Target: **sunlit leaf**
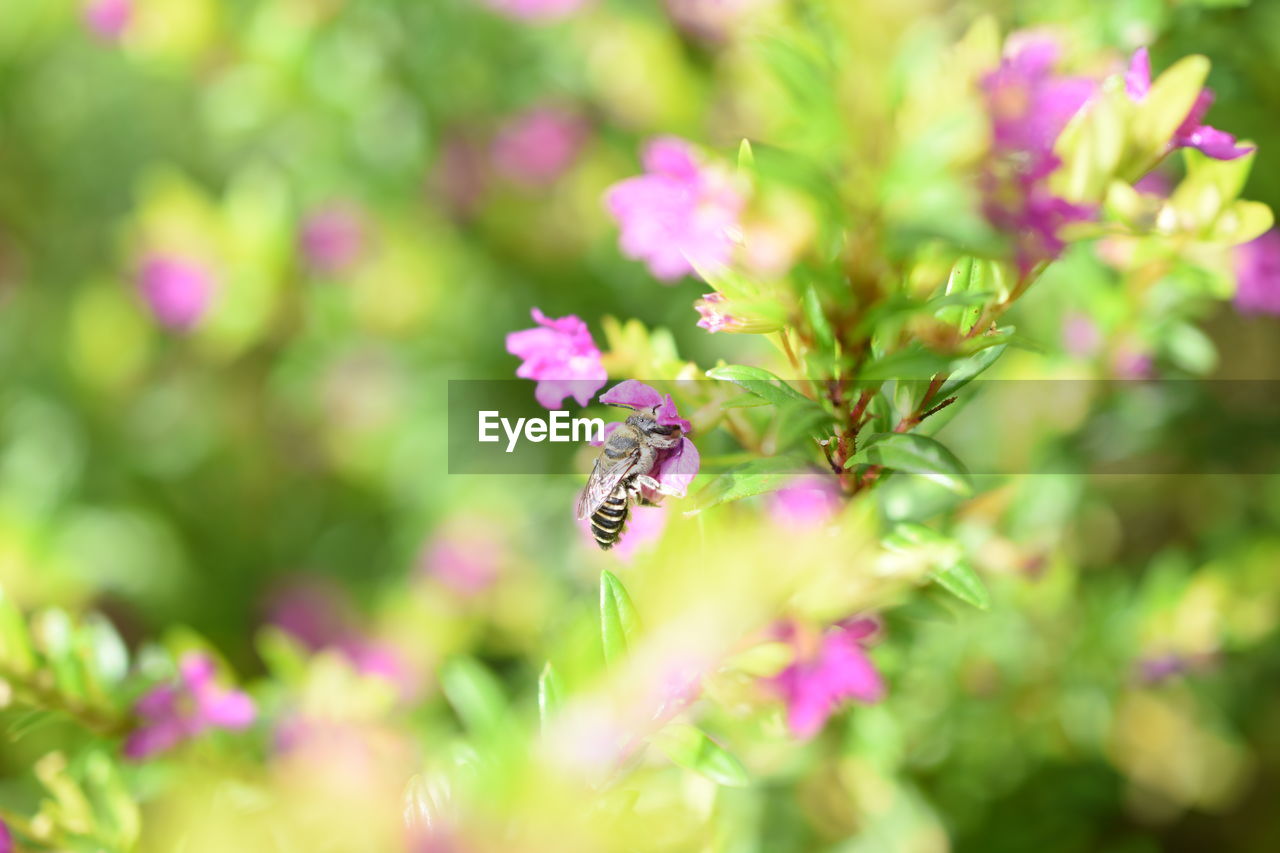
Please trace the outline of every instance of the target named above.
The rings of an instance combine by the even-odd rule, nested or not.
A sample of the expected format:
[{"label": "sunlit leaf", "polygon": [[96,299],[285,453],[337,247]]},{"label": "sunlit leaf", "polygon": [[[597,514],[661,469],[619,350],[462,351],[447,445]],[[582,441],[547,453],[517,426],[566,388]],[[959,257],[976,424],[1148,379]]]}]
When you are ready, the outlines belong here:
[{"label": "sunlit leaf", "polygon": [[630,640],[638,626],[638,618],[633,604],[623,584],[613,573],[606,570],[601,573],[600,594],[600,611],[602,644],[606,662],[612,664],[622,659],[628,650]]},{"label": "sunlit leaf", "polygon": [[972,486],[969,476],[962,463],[946,447],[936,440],[925,436],[908,433],[892,433],[869,436],[867,444],[845,464],[847,468],[861,464],[878,465],[891,469],[922,476],[959,494],[971,494]]},{"label": "sunlit leaf", "polygon": [[747,772],[739,760],[716,743],[704,732],[693,726],[682,724],[672,724],[663,728],[654,738],[654,742],[674,763],[696,772],[721,785],[732,787],[746,787],[750,782]]}]

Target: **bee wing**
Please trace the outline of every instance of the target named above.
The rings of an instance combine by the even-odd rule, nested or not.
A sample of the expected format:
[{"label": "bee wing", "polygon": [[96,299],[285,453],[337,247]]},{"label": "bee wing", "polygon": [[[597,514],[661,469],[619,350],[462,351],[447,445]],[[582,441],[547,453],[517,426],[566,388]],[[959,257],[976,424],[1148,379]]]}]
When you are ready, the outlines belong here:
[{"label": "bee wing", "polygon": [[597,458],[589,479],[576,504],[576,513],[578,520],[585,520],[597,511],[632,470],[635,466],[640,454],[638,446],[635,451],[622,458],[602,464],[603,458]]}]

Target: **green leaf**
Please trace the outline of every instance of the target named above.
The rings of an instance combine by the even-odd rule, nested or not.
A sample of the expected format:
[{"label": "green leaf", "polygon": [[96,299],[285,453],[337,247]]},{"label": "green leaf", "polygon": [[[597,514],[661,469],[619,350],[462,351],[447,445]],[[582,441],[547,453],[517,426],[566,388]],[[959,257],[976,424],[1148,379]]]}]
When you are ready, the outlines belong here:
[{"label": "green leaf", "polygon": [[856,378],[856,382],[882,381],[892,379],[928,379],[947,368],[950,362],[947,357],[931,351],[918,344],[912,344],[905,349],[886,355],[863,366]]},{"label": "green leaf", "polygon": [[939,400],[945,399],[966,385],[996,362],[1007,348],[1009,344],[1003,343],[980,350],[972,356],[954,364],[947,378],[939,388],[935,396]]},{"label": "green leaf", "polygon": [[745,769],[739,760],[713,741],[707,734],[696,727],[684,724],[670,724],[655,735],[654,742],[674,763],[700,774],[722,786],[735,787],[746,787],[749,783],[749,778]]},{"label": "green leaf", "polygon": [[563,703],[563,688],[559,677],[549,660],[541,671],[538,681],[538,704],[540,724],[545,731],[549,720]]},{"label": "green leaf", "polygon": [[70,617],[63,609],[51,608],[37,614],[32,623],[32,633],[38,645],[43,652],[53,673],[55,686],[64,696],[80,701],[87,699],[87,685],[81,665],[76,653],[74,638],[74,626]]},{"label": "green leaf", "polygon": [[962,560],[949,566],[936,570],[931,577],[937,584],[959,599],[981,610],[987,610],[990,606],[990,596],[983,582],[972,568]]},{"label": "green leaf", "polygon": [[774,405],[767,400],[753,394],[743,394],[730,399],[720,404],[720,409],[747,408],[755,408]]},{"label": "green leaf", "polygon": [[1181,59],[1158,77],[1137,108],[1130,126],[1132,138],[1140,153],[1140,159],[1148,164],[1161,157],[1178,127],[1189,113],[1203,87],[1210,68],[1209,61],[1203,56],[1193,55]]},{"label": "green leaf", "polygon": [[811,438],[820,438],[830,435],[834,419],[825,409],[810,400],[802,404],[797,403],[779,409],[777,436],[777,448],[781,451],[788,451]]},{"label": "green leaf", "polygon": [[737,167],[740,172],[750,172],[754,171],[755,165],[755,160],[750,141],[744,137],[739,145]]},{"label": "green leaf", "polygon": [[782,405],[801,400],[808,402],[813,402],[775,375],[764,369],[742,365],[722,365],[706,371],[706,375],[711,378],[733,382],[748,392],[776,405]]},{"label": "green leaf", "polygon": [[101,689],[113,687],[123,681],[128,671],[129,657],[126,645],[108,619],[97,613],[86,614],[76,633],[75,641],[77,652],[85,672],[94,685]]},{"label": "green leaf", "polygon": [[441,668],[439,678],[445,696],[468,730],[480,734],[488,734],[499,731],[506,717],[506,701],[498,681],[491,672],[476,660],[466,656],[457,656],[446,661]]},{"label": "green leaf", "polygon": [[610,664],[620,661],[625,655],[629,647],[629,642],[638,626],[638,617],[633,604],[622,582],[612,573],[606,570],[601,573],[600,598],[601,634],[605,660]]},{"label": "green leaf", "polygon": [[972,493],[972,485],[967,472],[962,464],[949,449],[934,439],[920,435],[908,433],[883,433],[870,436],[866,445],[846,463],[846,467],[862,464],[880,465],[886,468],[918,475],[959,494],[967,495]]},{"label": "green leaf", "polygon": [[776,490],[784,486],[800,471],[804,469],[804,463],[785,457],[768,457],[752,461],[724,472],[701,489],[695,497],[694,514],[717,505]]},{"label": "green leaf", "polygon": [[32,641],[25,619],[15,603],[0,588],[0,666],[19,676],[29,674],[35,668],[35,659]]},{"label": "green leaf", "polygon": [[806,319],[818,343],[825,348],[833,346],[835,339],[834,333],[824,312],[814,285],[809,285],[803,293],[802,304]]}]

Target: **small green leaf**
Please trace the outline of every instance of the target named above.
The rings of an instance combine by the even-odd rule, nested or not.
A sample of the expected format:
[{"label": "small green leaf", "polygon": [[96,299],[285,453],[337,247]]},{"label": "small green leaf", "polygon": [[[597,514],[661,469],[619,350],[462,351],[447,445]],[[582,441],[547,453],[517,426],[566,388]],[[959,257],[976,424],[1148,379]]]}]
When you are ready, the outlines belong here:
[{"label": "small green leaf", "polygon": [[781,405],[798,400],[811,401],[775,375],[760,368],[742,365],[722,365],[706,371],[706,375],[711,378],[733,382],[748,392],[762,398],[775,405]]},{"label": "small green leaf", "polygon": [[981,610],[987,610],[990,606],[990,596],[983,582],[972,568],[965,561],[959,561],[949,566],[936,570],[931,577],[937,584],[961,600]]},{"label": "small green leaf", "polygon": [[441,668],[439,676],[442,689],[450,704],[468,729],[475,733],[486,734],[498,731],[506,717],[506,701],[498,681],[482,664],[470,657],[458,656],[447,660]]},{"label": "small green leaf", "polygon": [[87,687],[82,666],[77,656],[74,640],[74,626],[69,615],[63,609],[51,608],[37,614],[32,623],[32,634],[52,669],[56,687],[64,696],[80,701],[87,699]]},{"label": "small green leaf", "polygon": [[880,465],[887,468],[921,476],[959,494],[966,495],[972,493],[972,486],[967,472],[962,464],[949,449],[934,439],[925,436],[909,433],[892,433],[871,435],[866,445],[846,463],[846,468],[861,464]]},{"label": "small green leaf", "polygon": [[945,370],[951,361],[947,357],[931,351],[918,344],[913,344],[902,350],[888,354],[872,361],[862,367],[855,379],[860,382],[883,381],[893,379],[929,379],[936,374]]},{"label": "small green leaf", "polygon": [[1007,348],[1008,344],[1002,343],[980,350],[972,356],[954,364],[947,378],[942,384],[935,395],[936,399],[940,400],[950,396],[970,382],[997,361]]},{"label": "small green leaf", "polygon": [[749,462],[722,473],[699,491],[695,498],[694,512],[700,512],[713,506],[780,489],[805,467],[802,462],[784,457],[767,457]]},{"label": "small green leaf", "polygon": [[749,172],[754,171],[755,165],[755,160],[750,141],[744,137],[739,145],[737,165],[740,172]]},{"label": "small green leaf", "polygon": [[821,302],[813,285],[809,285],[804,291],[802,304],[806,319],[818,343],[823,347],[832,347],[835,337],[829,322],[822,308]]},{"label": "small green leaf", "polygon": [[638,617],[631,599],[621,581],[612,573],[606,570],[601,573],[600,598],[601,633],[605,660],[610,664],[620,661],[625,655],[629,647],[629,642],[638,626]]},{"label": "small green leaf", "polygon": [[563,688],[559,677],[549,660],[541,671],[538,681],[538,704],[540,723],[541,727],[545,730],[549,720],[563,703]]},{"label": "small green leaf", "polygon": [[739,760],[713,741],[707,734],[696,727],[684,724],[672,724],[663,728],[654,738],[654,742],[674,763],[700,774],[720,785],[731,787],[746,787],[749,783],[749,778],[745,769]]},{"label": "small green leaf", "polygon": [[0,588],[0,666],[17,675],[27,675],[35,666],[35,660],[31,637],[25,619],[15,603]]}]

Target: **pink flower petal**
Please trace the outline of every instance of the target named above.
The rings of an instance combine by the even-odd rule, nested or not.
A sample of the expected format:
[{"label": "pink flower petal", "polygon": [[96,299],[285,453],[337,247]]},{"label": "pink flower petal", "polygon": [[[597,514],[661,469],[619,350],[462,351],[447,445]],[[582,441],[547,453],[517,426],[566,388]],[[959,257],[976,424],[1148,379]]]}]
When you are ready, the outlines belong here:
[{"label": "pink flower petal", "polygon": [[664,404],[664,400],[661,394],[650,386],[637,380],[629,379],[620,383],[600,396],[600,402],[609,405],[629,408],[639,411],[653,410]]}]

